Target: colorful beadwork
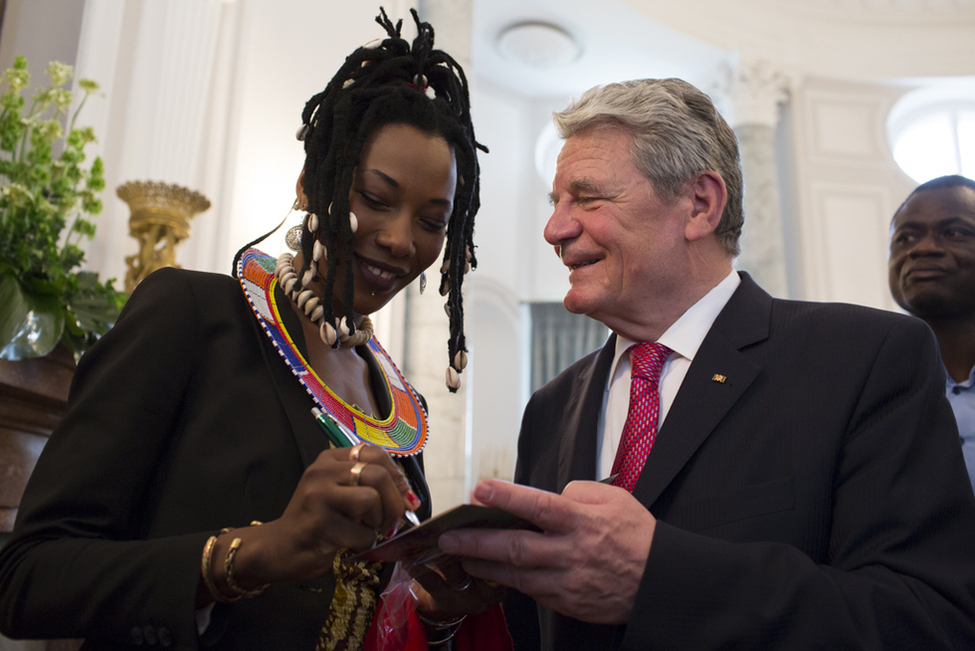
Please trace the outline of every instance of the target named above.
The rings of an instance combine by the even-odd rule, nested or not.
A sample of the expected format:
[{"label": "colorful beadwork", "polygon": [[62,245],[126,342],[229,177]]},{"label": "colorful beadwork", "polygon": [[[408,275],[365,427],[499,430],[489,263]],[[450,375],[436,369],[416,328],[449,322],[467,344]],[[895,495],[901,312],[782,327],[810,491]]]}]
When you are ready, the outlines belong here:
[{"label": "colorful beadwork", "polygon": [[238,264],[238,276],[245,294],[264,331],[291,370],[322,410],[330,413],[359,441],[383,448],[391,454],[399,456],[413,456],[424,448],[428,432],[427,413],[418,396],[374,336],[367,344],[380,366],[388,395],[392,398],[392,409],[388,418],[381,420],[370,417],[351,408],[328,388],[310,367],[285,328],[274,293],[277,282],[274,271],[276,259],[252,248],[242,255]]}]

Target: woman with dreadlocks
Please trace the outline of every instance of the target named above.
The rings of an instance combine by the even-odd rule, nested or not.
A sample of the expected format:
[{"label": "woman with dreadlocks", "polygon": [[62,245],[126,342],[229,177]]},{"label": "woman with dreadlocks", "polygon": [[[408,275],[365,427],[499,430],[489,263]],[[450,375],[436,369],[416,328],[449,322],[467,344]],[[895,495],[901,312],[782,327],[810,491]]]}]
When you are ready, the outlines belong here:
[{"label": "woman with dreadlocks", "polygon": [[455,391],[466,362],[461,286],[466,270],[475,265],[472,237],[478,202],[478,167],[466,78],[451,56],[433,48],[433,29],[413,14],[419,33],[411,46],[381,10],[386,39],[354,51],[322,93],[308,100],[298,134],[307,155],[298,179],[296,206],[304,212],[302,225],[288,235],[297,253],[274,258],[246,245],[234,260],[234,277],[175,269],[158,270],[137,287],[117,325],[79,362],[68,411],[39,459],[21,505],[13,537],[0,553],[0,630],[10,637],[85,638],[85,650],[151,646],[226,649],[511,649],[498,605],[504,588],[467,576],[458,563],[412,568],[415,580],[389,566],[352,558],[398,530],[405,515],[430,516],[430,499],[418,458],[428,431],[425,405],[374,338],[368,316],[418,277],[423,290],[424,270],[442,258],[440,292],[448,297],[449,328],[447,385]]}]

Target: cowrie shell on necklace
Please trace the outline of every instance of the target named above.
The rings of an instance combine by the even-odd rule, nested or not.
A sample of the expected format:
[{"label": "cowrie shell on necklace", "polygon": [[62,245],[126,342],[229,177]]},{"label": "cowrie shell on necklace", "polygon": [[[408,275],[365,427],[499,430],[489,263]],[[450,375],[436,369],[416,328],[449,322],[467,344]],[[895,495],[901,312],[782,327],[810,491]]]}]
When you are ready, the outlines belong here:
[{"label": "cowrie shell on necklace", "polygon": [[296,302],[298,307],[303,310],[304,304],[314,296],[314,293],[310,290],[305,290],[300,293]]},{"label": "cowrie shell on necklace", "polygon": [[281,254],[276,263],[276,272],[288,267],[292,266],[293,262],[293,257],[291,253],[286,252]]},{"label": "cowrie shell on necklace", "polygon": [[320,299],[314,295],[306,301],[303,308],[306,314],[306,315],[310,315],[320,303]]}]

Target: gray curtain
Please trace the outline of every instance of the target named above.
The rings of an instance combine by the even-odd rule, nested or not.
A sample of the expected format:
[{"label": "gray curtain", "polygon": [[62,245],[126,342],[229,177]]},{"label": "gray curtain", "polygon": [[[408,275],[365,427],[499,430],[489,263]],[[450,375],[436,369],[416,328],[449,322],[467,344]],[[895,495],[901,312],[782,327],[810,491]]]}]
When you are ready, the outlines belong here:
[{"label": "gray curtain", "polygon": [[601,323],[584,316],[569,313],[560,302],[531,304],[531,391],[534,392],[574,362],[604,344],[609,334],[609,329]]}]

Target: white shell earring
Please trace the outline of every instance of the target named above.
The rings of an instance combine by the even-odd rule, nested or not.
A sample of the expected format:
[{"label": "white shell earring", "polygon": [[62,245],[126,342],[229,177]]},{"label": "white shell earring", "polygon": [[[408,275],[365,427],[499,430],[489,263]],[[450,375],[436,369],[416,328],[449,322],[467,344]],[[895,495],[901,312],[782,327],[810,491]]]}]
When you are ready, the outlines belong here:
[{"label": "white shell earring", "polygon": [[452,366],[447,366],[446,375],[445,379],[447,388],[454,392],[459,388],[461,383],[459,374]]},{"label": "white shell earring", "polygon": [[426,288],[427,283],[427,279],[425,271],[421,273],[419,279],[419,292],[422,296]]},{"label": "white shell earring", "polygon": [[326,321],[323,321],[320,326],[320,336],[323,342],[331,347],[335,347],[337,342],[337,334],[335,329],[331,324]]}]

